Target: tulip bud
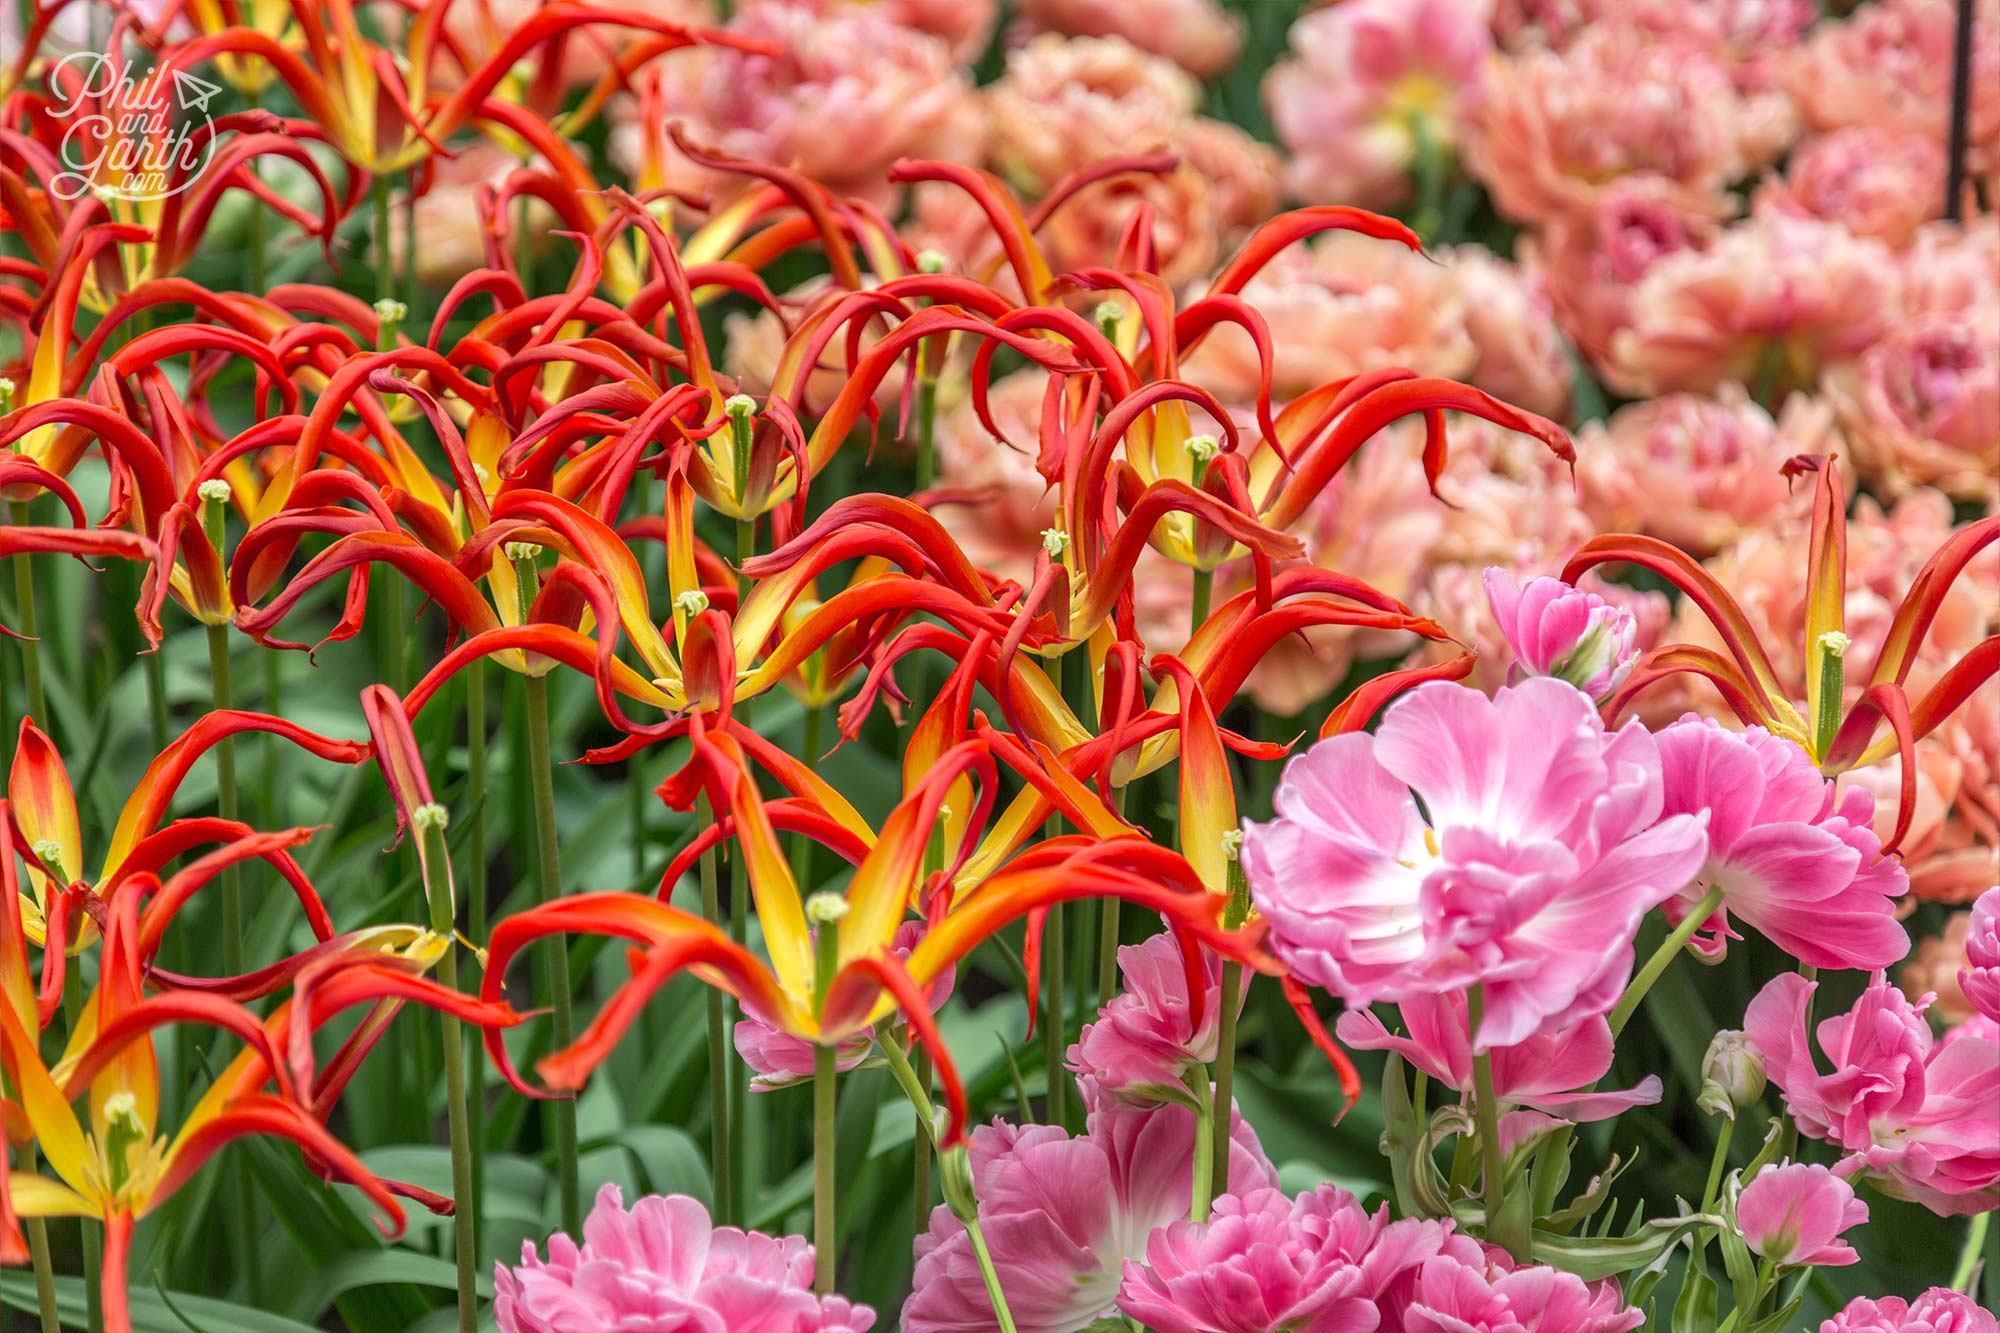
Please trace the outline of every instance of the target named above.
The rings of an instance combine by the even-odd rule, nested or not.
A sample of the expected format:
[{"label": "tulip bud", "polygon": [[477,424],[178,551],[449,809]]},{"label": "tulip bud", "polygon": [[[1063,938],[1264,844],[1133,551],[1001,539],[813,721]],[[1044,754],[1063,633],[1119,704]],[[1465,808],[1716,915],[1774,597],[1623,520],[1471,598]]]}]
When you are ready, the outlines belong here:
[{"label": "tulip bud", "polygon": [[1767,1082],[1762,1060],[1748,1042],[1743,1031],[1722,1029],[1711,1042],[1703,1061],[1703,1083],[1697,1102],[1705,1110],[1734,1120],[1737,1111],[1753,1106],[1761,1096]]}]

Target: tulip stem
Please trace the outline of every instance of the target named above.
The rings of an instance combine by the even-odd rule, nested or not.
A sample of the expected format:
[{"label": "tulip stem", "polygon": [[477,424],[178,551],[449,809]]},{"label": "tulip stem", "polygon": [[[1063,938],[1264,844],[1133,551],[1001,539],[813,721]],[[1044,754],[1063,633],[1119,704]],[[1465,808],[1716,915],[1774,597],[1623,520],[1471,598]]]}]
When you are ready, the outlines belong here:
[{"label": "tulip stem", "polygon": [[[525,682],[531,772],[539,854],[538,902],[551,903],[560,895],[561,876],[560,855],[557,841],[549,724],[548,677],[528,676]],[[575,1100],[566,1098],[550,1102],[558,1168],[558,1179],[563,1227],[572,1235],[581,1235],[581,1211]],[[569,960],[565,940],[558,934],[549,941],[547,960],[555,1046],[561,1050],[572,1044],[574,1031]]]},{"label": "tulip stem", "polygon": [[[1219,992],[1218,1036],[1211,1118],[1215,1128],[1211,1148],[1211,1192],[1217,1196],[1227,1192],[1234,1113],[1233,1077],[1237,1046],[1237,1029],[1244,985],[1242,965],[1227,960],[1222,967]],[[1228,868],[1229,901],[1223,913],[1224,929],[1234,931],[1247,919],[1251,906],[1248,882],[1239,857],[1231,857]]]},{"label": "tulip stem", "polygon": [[1692,909],[1664,940],[1634,977],[1609,1016],[1609,1025],[1614,1038],[1621,1033],[1647,994],[1673,959],[1720,905],[1724,895],[1723,887],[1719,883],[1709,889],[1696,907]]},{"label": "tulip stem", "polygon": [[[439,1014],[442,1051],[446,1077],[447,1119],[454,1207],[453,1224],[460,1333],[477,1333],[477,1259],[474,1223],[476,1217],[460,1019],[442,1009]],[[427,843],[425,886],[432,931],[444,939],[444,950],[436,964],[439,984],[456,993],[459,987],[457,947],[454,937],[455,907],[449,873],[449,849],[440,824],[419,824],[418,837]]]},{"label": "tulip stem", "polygon": [[[1045,1123],[1058,1126],[1065,1125],[1065,962],[1064,932],[1060,905],[1052,904],[1046,911],[1042,927],[1043,1027],[1045,1078]],[[1057,693],[1063,694],[1063,678],[1067,655],[1054,657],[1050,664],[1050,674]],[[1046,837],[1056,837],[1060,831],[1060,820],[1052,813],[1043,830]]]},{"label": "tulip stem", "polygon": [[[50,1254],[46,1220],[39,1217],[24,1218],[24,1228],[30,1251],[42,1333],[61,1333],[61,1324],[56,1299],[53,1269]],[[18,1170],[29,1173],[34,1170],[34,1145],[32,1141],[23,1149]]]},{"label": "tulip stem", "polygon": [[933,485],[935,470],[935,422],[938,384],[937,376],[926,369],[920,373],[917,389],[918,438],[915,462],[915,480],[918,492],[929,490]]},{"label": "tulip stem", "polygon": [[[236,1252],[243,1256],[251,1305],[262,1304],[261,1265],[255,1261],[255,1235],[251,1220],[254,1202],[252,1181],[240,1162],[231,1171],[235,1207],[232,1214],[236,1230]],[[221,871],[222,959],[225,974],[234,977],[244,973],[243,944],[245,930],[240,882],[235,866],[228,866]],[[227,625],[209,625],[207,631],[213,709],[221,711],[233,708],[233,694]],[[217,815],[224,820],[235,820],[238,815],[235,740],[226,735],[216,744]]]},{"label": "tulip stem", "polygon": [[1952,1276],[1950,1284],[1952,1290],[1971,1294],[1981,1268],[1981,1257],[1992,1214],[1988,1211],[1974,1215],[1970,1220],[1965,1240]]},{"label": "tulip stem", "polygon": [[1209,618],[1213,584],[1213,571],[1197,568],[1193,572],[1190,608],[1190,639]]},{"label": "tulip stem", "polygon": [[925,1084],[918,1078],[897,1041],[877,1039],[876,1047],[917,1114],[919,1124],[940,1158],[940,1174],[946,1203],[965,1226],[1001,1333],[1016,1333],[1016,1327],[978,1221],[976,1201],[971,1194],[971,1180],[964,1147],[947,1149],[938,1143],[935,1108]]},{"label": "tulip stem", "polygon": [[[43,682],[37,624],[36,597],[31,559],[28,553],[20,552],[13,559],[16,599],[16,617],[19,623],[19,643],[24,661],[24,676],[29,710],[43,728],[52,727]],[[11,507],[12,522],[23,527],[30,522],[29,505],[16,501]]]},{"label": "tulip stem", "polygon": [[1701,1212],[1706,1213],[1712,1209],[1717,1199],[1721,1181],[1727,1164],[1735,1122],[1734,1117],[1724,1119],[1721,1125],[1702,1197]]},{"label": "tulip stem", "polygon": [[834,1287],[836,1247],[836,1092],[835,1049],[821,1041],[814,1045],[813,1103],[815,1292],[823,1296],[832,1294]]},{"label": "tulip stem", "polygon": [[[754,1150],[760,1109],[751,1103],[748,1066],[735,1062],[724,1065],[728,1072],[726,1087],[730,1103],[731,1153],[727,1160],[733,1198],[746,1216],[757,1176],[758,1155]],[[739,842],[730,852],[730,934],[733,942],[747,947],[751,898],[747,872],[747,859]],[[756,522],[754,517],[738,519],[735,524],[736,561],[738,568],[738,611],[755,583],[740,571],[742,566],[756,555]],[[746,416],[734,420],[744,470],[738,473],[739,481],[746,480],[754,433]],[[752,699],[738,696],[733,705],[733,715],[746,729],[754,726]]]},{"label": "tulip stem", "polygon": [[1197,1062],[1186,1077],[1193,1098],[1196,1127],[1191,1188],[1190,1220],[1198,1224],[1207,1222],[1214,1194],[1213,1175],[1214,1144],[1216,1140],[1211,1085],[1207,1068]]},{"label": "tulip stem", "polygon": [[[711,1168],[718,1219],[732,1224],[740,1220],[732,1186],[729,1082],[734,1074],[728,1065],[727,1022],[723,992],[717,987],[705,987],[710,1091],[711,1133]],[[712,924],[721,925],[716,852],[712,847],[701,855],[699,866],[702,914]],[[714,824],[715,818],[706,793],[696,799],[696,833]]]},{"label": "tulip stem", "polygon": [[147,690],[149,721],[154,754],[164,749],[167,743],[168,721],[165,676],[164,645],[144,652],[142,656]]},{"label": "tulip stem", "polygon": [[[930,1130],[924,1113],[920,1108],[916,1110],[918,1134],[914,1141],[913,1188],[916,1234],[921,1235],[926,1230],[931,1207],[932,1144],[929,1137]],[[928,1052],[919,1051],[916,1072],[919,1083],[927,1091],[931,1085],[932,1071]]]},{"label": "tulip stem", "polygon": [[[483,659],[475,659],[467,668],[467,790],[471,803],[467,869],[468,923],[474,943],[488,940],[488,878],[485,803],[487,759],[486,691]],[[482,1042],[474,1042],[471,1048],[468,1103],[469,1139],[471,1149],[472,1251],[477,1256],[485,1192],[485,1118],[484,1055]]]},{"label": "tulip stem", "polygon": [[[1475,1109],[1482,1155],[1482,1181],[1484,1198],[1486,1234],[1490,1240],[1494,1234],[1504,1200],[1504,1161],[1499,1137],[1498,1114],[1490,1052],[1480,1052],[1474,1055]],[[1484,1000],[1483,985],[1477,985],[1468,994],[1468,1037],[1476,1049],[1483,1020]]]}]

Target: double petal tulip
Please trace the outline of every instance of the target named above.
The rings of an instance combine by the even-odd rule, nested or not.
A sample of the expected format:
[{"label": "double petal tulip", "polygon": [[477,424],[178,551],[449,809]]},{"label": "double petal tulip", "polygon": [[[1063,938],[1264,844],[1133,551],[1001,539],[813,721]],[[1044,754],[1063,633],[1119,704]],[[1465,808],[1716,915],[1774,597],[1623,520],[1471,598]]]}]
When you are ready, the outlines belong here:
[{"label": "double petal tulip", "polygon": [[[1610,1069],[1614,1042],[1607,1020],[1593,1015],[1560,1029],[1537,1032],[1521,1042],[1491,1050],[1494,1094],[1502,1108],[1498,1124],[1506,1148],[1553,1121],[1584,1122],[1613,1118],[1633,1106],[1655,1104],[1661,1096],[1661,1079],[1650,1074],[1628,1091],[1597,1091],[1596,1085]],[[1393,1051],[1442,1085],[1464,1094],[1474,1090],[1474,1057],[1468,1027],[1468,1004],[1462,992],[1405,999],[1398,1007],[1407,1035],[1395,1036],[1376,1015],[1364,1008],[1340,1015],[1335,1034],[1351,1048]]]},{"label": "double petal tulip", "polygon": [[1891,1296],[1877,1298],[1857,1297],[1820,1325],[1819,1333],[1997,1333],[2000,1323],[1992,1312],[1981,1306],[1974,1297],[1943,1287],[1932,1287],[1914,1300]]},{"label": "double petal tulip", "polygon": [[1749,923],[1803,963],[1811,966],[1871,970],[1890,966],[1909,953],[1909,936],[1896,917],[1896,899],[1906,893],[1908,878],[1900,862],[1884,854],[1872,826],[1875,796],[1855,786],[1839,793],[1795,743],[1754,726],[1734,732],[1709,719],[1690,716],[1656,734],[1664,781],[1665,813],[1707,815],[1709,855],[1691,884],[1664,906],[1669,920],[1677,923],[1699,907],[1705,893],[1720,892],[1720,902],[1697,929],[1697,948],[1718,958],[1726,947],[1732,915]]},{"label": "double petal tulip", "polygon": [[524,1242],[520,1266],[495,1265],[495,1315],[502,1333],[594,1333],[598,1330],[684,1330],[688,1333],[863,1333],[875,1325],[873,1310],[838,1297],[813,1294],[814,1248],[800,1236],[773,1237],[712,1224],[706,1208],[688,1196],[645,1196],[627,1211],[617,1185],[604,1184],[584,1225],[582,1243],[561,1232],[550,1238],[548,1258],[542,1259],[532,1241]]},{"label": "double petal tulip", "polygon": [[1782,1163],[1766,1166],[1743,1187],[1735,1205],[1735,1222],[1746,1244],[1755,1253],[1779,1267],[1842,1266],[1856,1263],[1860,1256],[1841,1234],[1868,1222],[1869,1207],[1855,1197],[1852,1186],[1825,1166],[1803,1163]]},{"label": "double petal tulip", "polygon": [[1502,689],[1492,698],[1444,681],[1423,684],[1390,706],[1376,735],[1349,734],[1321,742],[1288,766],[1275,797],[1276,820],[1245,826],[1243,854],[1254,903],[1270,924],[1269,948],[1303,981],[1327,987],[1353,1005],[1484,988],[1484,1019],[1472,1039],[1475,1052],[1516,1044],[1540,1031],[1608,1011],[1628,978],[1637,926],[1645,913],[1683,887],[1707,850],[1701,816],[1662,814],[1660,759],[1652,736],[1635,723],[1608,732],[1588,697],[1562,681],[1539,677]]},{"label": "double petal tulip", "polygon": [[[1145,1111],[1106,1100],[1091,1111],[1086,1134],[1073,1137],[1057,1126],[1014,1126],[997,1122],[972,1133],[970,1155],[980,1225],[1019,1333],[1077,1333],[1113,1311],[1127,1261],[1142,1256],[1149,1233],[1189,1213],[1197,1125],[1193,1113],[1175,1105]],[[988,1333],[995,1325],[967,1231],[946,1207],[932,1212],[929,1232],[917,1239],[917,1269],[900,1321],[907,1333]],[[1275,1184],[1275,1174],[1251,1129],[1238,1116],[1231,1135],[1229,1180],[1232,1191],[1246,1193]]]},{"label": "double petal tulip", "polygon": [[1862,1175],[1885,1193],[1920,1203],[1939,1215],[1969,1214],[2000,1207],[2000,1042],[1966,1024],[1954,1041],[1936,1040],[1924,1015],[1925,1005],[1913,1005],[1879,973],[1850,1010],[1819,1022],[1816,1038],[1833,1071],[1821,1073],[1808,1040],[1807,1021],[1817,984],[1792,973],[1773,978],[1750,1004],[1744,1028],[1802,1133],[1831,1143],[1844,1153],[1834,1170],[1845,1178]]},{"label": "double petal tulip", "polygon": [[[1117,950],[1121,990],[1082,1031],[1066,1057],[1070,1069],[1093,1084],[1100,1095],[1142,1106],[1169,1100],[1191,1105],[1188,1075],[1215,1059],[1222,1006],[1220,960],[1203,950],[1198,976],[1191,976],[1180,947],[1170,934],[1159,934],[1138,945],[1124,945]],[[1198,979],[1204,993],[1200,1004],[1192,1002],[1190,983]]]},{"label": "double petal tulip", "polygon": [[1482,579],[1495,619],[1522,675],[1551,676],[1574,685],[1595,701],[1610,695],[1629,672],[1635,658],[1636,619],[1629,610],[1611,604],[1597,594],[1545,576],[1520,585],[1505,570],[1489,566]]},{"label": "double petal tulip", "polygon": [[2000,1022],[2000,886],[1988,890],[1975,902],[1970,914],[1970,926],[1964,945],[1967,966],[1959,973],[1959,985],[1974,1011]]}]

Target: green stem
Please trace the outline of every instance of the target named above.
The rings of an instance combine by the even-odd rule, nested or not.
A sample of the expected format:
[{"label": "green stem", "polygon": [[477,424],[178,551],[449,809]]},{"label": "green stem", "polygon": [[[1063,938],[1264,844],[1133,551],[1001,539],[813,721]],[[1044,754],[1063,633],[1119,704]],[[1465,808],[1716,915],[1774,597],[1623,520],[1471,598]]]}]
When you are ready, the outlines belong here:
[{"label": "green stem", "polygon": [[[916,1234],[921,1236],[927,1228],[931,1207],[932,1146],[928,1121],[920,1108],[913,1108],[916,1117],[918,1132],[914,1140],[913,1190]],[[917,1078],[927,1094],[931,1085],[932,1071],[930,1058],[927,1052],[919,1051],[917,1062]]]},{"label": "green stem", "polygon": [[1211,1112],[1214,1131],[1209,1166],[1212,1193],[1219,1195],[1227,1192],[1232,1124],[1234,1115],[1233,1076],[1236,1052],[1239,1005],[1237,1001],[1242,985],[1242,965],[1232,961],[1224,963],[1221,978],[1218,1042]]},{"label": "green stem", "polygon": [[[86,1220],[81,1226],[83,1282],[86,1301],[86,1326],[90,1333],[104,1333],[105,1323],[102,1300],[103,1292],[101,1280],[103,1240],[99,1229]],[[76,1031],[81,1019],[86,998],[84,992],[81,958],[77,958],[70,966],[74,968],[66,976],[63,999],[64,1010],[72,1032]]]},{"label": "green stem", "polygon": [[[255,1200],[250,1175],[239,1161],[230,1171],[235,1207],[232,1214],[237,1233],[235,1240],[238,1255],[246,1256],[244,1265],[252,1305],[261,1304],[263,1284],[260,1265],[254,1261],[255,1237],[252,1222]],[[240,880],[234,865],[221,871],[222,959],[225,975],[236,976],[244,973],[243,946],[245,927]],[[233,694],[227,625],[207,626],[212,706],[219,711],[233,708]],[[224,820],[238,819],[235,739],[226,735],[216,744],[217,815]]]},{"label": "green stem", "polygon": [[[42,1333],[61,1333],[61,1324],[56,1301],[53,1266],[51,1261],[46,1221],[39,1217],[24,1218],[24,1228],[30,1250]],[[32,1144],[23,1153],[19,1170],[33,1171]]]},{"label": "green stem", "polygon": [[[488,938],[488,878],[486,824],[487,756],[486,691],[483,659],[476,659],[466,670],[467,744],[467,788],[471,804],[467,871],[468,925],[475,944],[483,944]],[[483,1045],[475,1041],[471,1047],[468,1103],[471,1168],[473,1254],[479,1254],[479,1233],[485,1196],[485,1078]]]},{"label": "green stem", "polygon": [[155,754],[167,746],[168,716],[166,695],[164,646],[143,653],[144,670],[147,690],[150,736]]},{"label": "green stem", "polygon": [[[1218,1001],[1222,1008],[1218,1018],[1218,1034],[1212,1114],[1216,1129],[1212,1143],[1211,1184],[1213,1194],[1227,1193],[1230,1150],[1234,1114],[1233,1073],[1237,1050],[1237,1030],[1244,983],[1242,965],[1230,960],[1222,966]],[[1248,917],[1251,907],[1249,885],[1239,857],[1230,859],[1228,873],[1229,900],[1222,917],[1226,930],[1237,930]]]},{"label": "green stem", "polygon": [[[43,682],[37,621],[36,598],[31,557],[24,551],[13,557],[19,642],[24,662],[24,676],[29,710],[39,725],[45,728],[52,727]],[[11,511],[14,524],[26,526],[29,521],[29,506],[23,502],[14,502]]]},{"label": "green stem", "polygon": [[1186,1078],[1195,1103],[1196,1132],[1191,1190],[1190,1220],[1196,1223],[1207,1222],[1211,1209],[1214,1190],[1213,1162],[1216,1142],[1213,1090],[1206,1067],[1197,1062]]},{"label": "green stem", "polygon": [[[733,1075],[728,1063],[727,1020],[724,995],[718,987],[706,987],[711,1125],[711,1167],[718,1220],[734,1223],[740,1220],[732,1186],[731,1125],[729,1085]],[[710,848],[700,857],[699,868],[702,913],[711,924],[721,924],[716,849]],[[715,824],[714,815],[705,793],[696,798],[696,832]]]},{"label": "green stem", "polygon": [[[525,681],[531,774],[539,856],[538,903],[550,903],[559,896],[561,881],[560,855],[557,840],[549,724],[548,677],[531,675]],[[563,1227],[572,1235],[581,1234],[581,1209],[575,1100],[564,1098],[549,1103],[558,1164],[558,1179]],[[574,1028],[569,960],[565,941],[559,933],[549,940],[547,958],[554,1044],[560,1050],[573,1042]]]},{"label": "green stem", "polygon": [[1735,1124],[1734,1118],[1726,1118],[1721,1125],[1706,1182],[1700,1212],[1707,1213],[1712,1209],[1717,1199],[1722,1178],[1728,1162],[1729,1152]]},{"label": "green stem", "polygon": [[1096,987],[1097,1008],[1100,1012],[1115,997],[1117,980],[1117,952],[1119,945],[1122,899],[1107,896],[1101,903],[1098,939]]},{"label": "green stem", "polygon": [[1971,1294],[1981,1266],[1981,1257],[1992,1214],[1988,1211],[1974,1215],[1970,1220],[1964,1242],[1950,1282],[1951,1290]]},{"label": "green stem", "polygon": [[[1474,1056],[1475,1110],[1482,1155],[1482,1180],[1487,1232],[1490,1237],[1499,1218],[1504,1198],[1504,1164],[1499,1137],[1497,1100],[1495,1095],[1490,1052]],[[1476,1044],[1483,1018],[1484,1000],[1483,986],[1475,986],[1468,995],[1468,1037]]]},{"label": "green stem", "polygon": [[[450,1013],[439,1012],[442,1055],[445,1067],[448,1129],[453,1197],[456,1201],[453,1224],[460,1333],[477,1333],[477,1256],[474,1223],[477,1210],[475,1205],[467,1096],[460,1020]],[[449,851],[441,823],[419,824],[418,836],[427,842],[425,885],[432,931],[446,940],[437,965],[438,982],[455,993],[459,986],[457,947],[454,939],[455,909],[449,871]]]},{"label": "green stem", "polygon": [[[815,1291],[824,1297],[834,1291],[837,1244],[836,1167],[837,1127],[836,1046],[822,1041],[814,1042],[813,1093],[813,1131]],[[839,935],[837,914],[819,915],[815,945],[815,1010],[822,1011],[838,967]]]},{"label": "green stem", "polygon": [[1190,637],[1209,618],[1214,575],[1212,571],[1197,568],[1193,571],[1190,618]]},{"label": "green stem", "polygon": [[391,243],[391,210],[390,179],[386,173],[375,176],[373,184],[373,224],[372,239],[375,250],[374,259],[376,282],[376,299],[381,300],[394,299],[396,288]]},{"label": "green stem", "polygon": [[1724,893],[1720,884],[1710,888],[1695,908],[1691,910],[1665,939],[1633,978],[1607,1020],[1614,1037],[1620,1034],[1654,984],[1696,931],[1707,921],[1722,901]]},{"label": "green stem", "polygon": [[[1065,976],[1066,968],[1063,925],[1060,905],[1051,905],[1046,912],[1042,928],[1043,951],[1042,960],[1043,998],[1042,1027],[1045,1073],[1045,1122],[1054,1125],[1065,1125],[1066,1074],[1064,1064],[1066,1026],[1065,1019]],[[1051,660],[1050,673],[1058,694],[1062,693],[1066,656],[1059,656]],[[1045,837],[1056,837],[1060,832],[1060,819],[1052,814],[1044,825]]]},{"label": "green stem", "polygon": [[[266,732],[261,740],[259,757],[260,779],[260,805],[270,828],[283,827],[286,821],[280,815],[280,798],[277,771],[279,760],[276,735]],[[276,715],[280,712],[281,678],[281,650],[266,648],[261,651],[263,670],[263,706],[265,712]]]},{"label": "green stem", "polygon": [[[978,1220],[976,1202],[970,1195],[970,1175],[965,1162],[966,1150],[962,1146],[948,1152],[939,1147],[946,1202],[967,1230],[1001,1333],[1016,1333],[1016,1327]],[[877,1041],[876,1047],[916,1113],[918,1121],[933,1147],[937,1149],[936,1112],[927,1090],[909,1064],[897,1041]]]},{"label": "green stem", "polygon": [[[727,1159],[732,1195],[747,1217],[751,1197],[757,1193],[761,1155],[755,1147],[760,1141],[758,1122],[761,1108],[753,1104],[749,1088],[750,1070],[742,1062],[730,1060],[723,1066],[728,1072],[726,1084],[730,1104],[731,1154]],[[751,900],[746,859],[739,841],[729,856],[730,882],[729,927],[732,941],[747,948]],[[735,521],[736,560],[739,567],[756,554],[756,524],[754,518]],[[731,420],[745,471],[738,473],[739,482],[746,480],[754,431],[750,418],[739,415]],[[752,699],[739,697],[733,707],[734,717],[746,727],[754,726]],[[739,574],[738,590],[739,606],[748,595],[755,581]],[[741,1005],[736,1006],[737,1017],[741,1017]]]},{"label": "green stem", "polygon": [[926,369],[920,374],[917,391],[918,435],[915,465],[917,491],[924,491],[932,488],[935,472],[935,427],[937,392],[937,376]]}]

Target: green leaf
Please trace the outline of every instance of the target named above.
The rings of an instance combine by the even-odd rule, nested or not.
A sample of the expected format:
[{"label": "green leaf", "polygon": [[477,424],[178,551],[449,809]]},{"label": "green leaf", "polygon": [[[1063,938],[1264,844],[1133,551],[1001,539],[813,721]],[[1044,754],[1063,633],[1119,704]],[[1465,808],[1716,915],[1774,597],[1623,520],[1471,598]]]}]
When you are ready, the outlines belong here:
[{"label": "green leaf", "polygon": [[1673,1326],[1675,1333],[1714,1333],[1717,1317],[1718,1292],[1712,1279],[1708,1276],[1706,1265],[1697,1257],[1691,1257],[1674,1309]]},{"label": "green leaf", "polygon": [[[167,1293],[173,1304],[171,1309],[160,1292],[135,1284],[129,1294],[133,1333],[187,1333],[190,1320],[204,1333],[318,1333],[312,1326],[278,1315],[223,1301],[181,1292]],[[65,1327],[83,1328],[88,1320],[85,1287],[80,1278],[59,1276],[55,1279],[57,1311]],[[0,1273],[0,1307],[27,1312],[38,1309],[34,1281],[26,1270],[8,1269]]]},{"label": "green leaf", "polygon": [[[457,1285],[456,1264],[441,1258],[408,1250],[384,1249],[371,1252],[353,1251],[318,1266],[307,1305],[319,1316],[337,1303],[342,1296],[382,1286],[401,1285],[433,1288],[455,1293]],[[491,1273],[479,1277],[477,1290],[482,1298],[492,1299]]]},{"label": "green leaf", "polygon": [[1566,1236],[1542,1231],[1532,1233],[1532,1258],[1572,1273],[1590,1282],[1644,1268],[1662,1258],[1681,1237],[1705,1228],[1722,1229],[1724,1219],[1704,1214],[1646,1221],[1632,1235],[1594,1238]]}]

